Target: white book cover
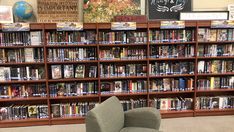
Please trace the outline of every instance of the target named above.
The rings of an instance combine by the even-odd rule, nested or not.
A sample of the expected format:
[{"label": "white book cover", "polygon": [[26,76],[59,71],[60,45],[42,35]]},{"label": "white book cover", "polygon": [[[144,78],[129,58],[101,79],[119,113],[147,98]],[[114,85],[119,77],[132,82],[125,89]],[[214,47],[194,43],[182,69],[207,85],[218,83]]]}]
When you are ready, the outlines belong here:
[{"label": "white book cover", "polygon": [[34,62],[34,49],[32,48],[25,48],[24,51],[25,58],[25,62]]},{"label": "white book cover", "polygon": [[41,31],[31,31],[30,33],[31,45],[41,45],[41,43],[42,37],[40,36],[42,36]]}]

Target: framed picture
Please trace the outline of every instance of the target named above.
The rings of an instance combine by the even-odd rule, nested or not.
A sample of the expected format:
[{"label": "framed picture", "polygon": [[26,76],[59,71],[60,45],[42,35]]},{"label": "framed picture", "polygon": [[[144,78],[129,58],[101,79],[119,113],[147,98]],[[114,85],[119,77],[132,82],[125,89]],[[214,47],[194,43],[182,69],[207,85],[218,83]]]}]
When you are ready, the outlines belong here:
[{"label": "framed picture", "polygon": [[1,8],[0,13],[0,23],[13,23],[13,19],[12,6],[0,6],[0,10]]},{"label": "framed picture", "polygon": [[148,0],[148,14],[149,20],[159,19],[170,20],[178,20],[179,18],[180,12],[188,12],[192,10],[192,0]]}]

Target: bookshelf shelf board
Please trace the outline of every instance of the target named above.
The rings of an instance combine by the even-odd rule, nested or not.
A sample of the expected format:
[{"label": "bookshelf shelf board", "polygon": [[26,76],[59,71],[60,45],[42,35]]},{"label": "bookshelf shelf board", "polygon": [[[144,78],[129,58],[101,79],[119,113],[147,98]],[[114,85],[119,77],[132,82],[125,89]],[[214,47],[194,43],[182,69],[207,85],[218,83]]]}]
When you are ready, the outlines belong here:
[{"label": "bookshelf shelf board", "polygon": [[211,93],[224,92],[234,92],[234,89],[221,89],[217,88],[219,89],[207,90],[198,90],[195,92],[200,93]]},{"label": "bookshelf shelf board", "polygon": [[234,43],[234,41],[215,41],[203,42],[199,42],[198,40],[198,44],[209,44],[207,45],[211,44],[209,45],[216,44],[225,44]]},{"label": "bookshelf shelf board", "polygon": [[191,90],[188,91],[172,91],[158,92],[149,92],[150,95],[161,95],[174,94],[190,94],[188,93],[192,94],[195,92]]},{"label": "bookshelf shelf board", "polygon": [[90,95],[86,95],[72,96],[62,96],[54,97],[50,97],[50,100],[60,100],[73,99],[79,99],[83,98],[81,99],[86,98],[97,98],[100,96],[93,94],[88,94]]},{"label": "bookshelf shelf board", "polygon": [[234,56],[219,56],[215,57],[196,57],[201,60],[210,59],[234,59]]},{"label": "bookshelf shelf board", "polygon": [[0,121],[0,128],[13,127],[28,126],[36,126],[45,125],[49,125],[49,120],[48,118],[44,119],[40,119],[34,118],[36,119],[32,118],[34,119],[30,119],[14,120],[6,120]]},{"label": "bookshelf shelf board", "polygon": [[79,81],[98,81],[98,78],[74,78],[68,79],[62,78],[64,79],[50,79],[47,81],[52,83],[61,82],[66,82]]},{"label": "bookshelf shelf board", "polygon": [[145,62],[148,60],[146,59],[137,59],[139,60],[135,59],[130,60],[128,59],[129,60],[125,59],[120,60],[122,59],[116,59],[114,60],[100,60],[101,63],[108,63],[121,62]]},{"label": "bookshelf shelf board", "polygon": [[44,100],[47,100],[47,97],[24,97],[26,98],[23,97],[21,98],[8,98],[6,99],[0,98],[0,102],[11,102],[24,101],[35,101],[42,100],[40,101]]},{"label": "bookshelf shelf board", "polygon": [[105,94],[101,94],[101,97],[105,97],[116,96],[142,96],[147,95],[147,92],[138,92],[134,93],[113,93]]},{"label": "bookshelf shelf board", "polygon": [[45,80],[25,80],[21,81],[0,81],[1,84],[21,84],[26,83],[24,84],[37,83],[44,83],[47,81]]},{"label": "bookshelf shelf board", "polygon": [[212,109],[208,110],[195,110],[196,116],[211,116],[216,115],[214,116],[223,115],[233,115],[234,113],[234,109]]},{"label": "bookshelf shelf board", "polygon": [[97,44],[52,44],[54,45],[50,44],[52,45],[48,44],[47,43],[46,48],[67,48],[80,47],[97,47]]},{"label": "bookshelf shelf board", "polygon": [[174,111],[160,110],[160,112],[162,116],[162,118],[171,118],[186,117],[193,117],[194,113],[194,111],[192,110],[186,110],[178,111]]},{"label": "bookshelf shelf board", "polygon": [[79,61],[65,61],[57,62],[59,61],[55,62],[47,62],[47,64],[72,64],[85,63],[85,64],[90,63],[98,63],[98,61],[96,60],[83,60]]},{"label": "bookshelf shelf board", "polygon": [[115,80],[128,79],[147,79],[147,77],[145,76],[131,76],[129,77],[104,77],[106,78],[102,77],[99,79],[103,80]]},{"label": "bookshelf shelf board", "polygon": [[125,47],[138,46],[147,46],[147,43],[142,43],[136,44],[132,43],[134,44],[99,44],[100,47]]},{"label": "bookshelf shelf board", "polygon": [[205,74],[200,74],[200,73],[196,75],[199,76],[230,76],[234,75],[234,73],[232,72],[230,73],[212,73],[208,74],[210,73],[207,74],[203,73]]},{"label": "bookshelf shelf board", "polygon": [[174,75],[160,75],[154,76],[150,76],[150,78],[168,78],[181,77],[193,77],[196,75],[192,74],[178,74]]},{"label": "bookshelf shelf board", "polygon": [[19,62],[21,63],[17,62],[13,62],[9,63],[0,63],[1,66],[5,66],[16,65],[45,65],[44,62]]},{"label": "bookshelf shelf board", "polygon": [[20,46],[15,45],[13,46],[0,46],[0,49],[11,49],[18,48],[16,49],[23,48],[42,48],[45,46],[41,45],[34,45],[22,46],[18,45]]},{"label": "bookshelf shelf board", "polygon": [[67,117],[65,118],[52,118],[51,121],[51,125],[55,125],[66,124],[81,124],[85,123],[85,117]]},{"label": "bookshelf shelf board", "polygon": [[188,45],[192,44],[195,45],[196,43],[196,41],[192,41],[190,42],[162,42],[154,43],[150,42],[150,46],[157,45],[181,45],[179,44],[187,45],[188,43]]},{"label": "bookshelf shelf board", "polygon": [[148,60],[153,61],[158,61],[171,60],[195,60],[195,57],[180,57],[176,58],[151,58]]}]

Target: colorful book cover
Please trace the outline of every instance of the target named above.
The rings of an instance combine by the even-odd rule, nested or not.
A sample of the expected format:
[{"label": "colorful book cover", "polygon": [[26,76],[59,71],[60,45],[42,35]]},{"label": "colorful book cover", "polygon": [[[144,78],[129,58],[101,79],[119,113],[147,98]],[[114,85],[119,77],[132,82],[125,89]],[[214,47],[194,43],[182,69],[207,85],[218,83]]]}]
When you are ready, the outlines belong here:
[{"label": "colorful book cover", "polygon": [[121,15],[140,15],[145,13],[143,13],[144,7],[142,10],[141,6],[145,7],[144,6],[144,1],[142,0],[84,0],[83,11],[83,18],[85,23],[106,22],[111,22],[114,17],[114,16]]}]

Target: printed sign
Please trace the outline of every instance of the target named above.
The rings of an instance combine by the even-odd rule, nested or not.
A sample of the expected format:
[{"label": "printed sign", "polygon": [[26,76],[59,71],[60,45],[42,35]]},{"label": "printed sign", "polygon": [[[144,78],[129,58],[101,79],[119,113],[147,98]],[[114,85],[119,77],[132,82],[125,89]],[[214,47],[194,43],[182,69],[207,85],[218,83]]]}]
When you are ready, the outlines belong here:
[{"label": "printed sign", "polygon": [[2,24],[2,30],[5,31],[29,31],[30,30],[30,26],[29,23],[10,23],[6,24]]},{"label": "printed sign", "polygon": [[229,20],[226,20],[222,21],[211,21],[211,28],[234,28],[234,21]]},{"label": "printed sign", "polygon": [[183,21],[161,21],[161,25],[160,28],[163,29],[180,29],[185,28],[185,22]]},{"label": "printed sign", "polygon": [[64,23],[57,23],[57,31],[76,31],[83,30],[83,23],[73,22],[66,22]]},{"label": "printed sign", "polygon": [[136,30],[136,22],[112,22],[111,25],[111,29],[114,30]]}]

